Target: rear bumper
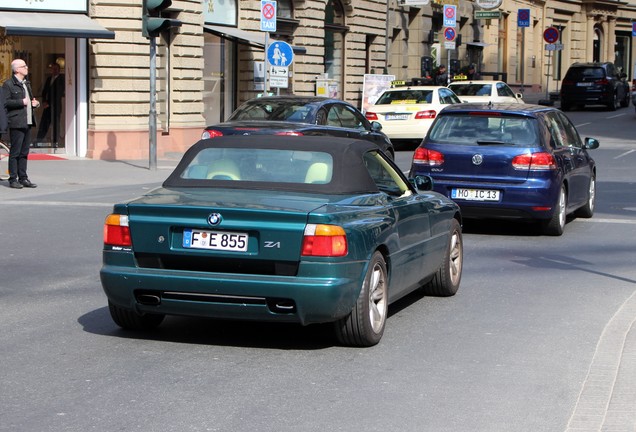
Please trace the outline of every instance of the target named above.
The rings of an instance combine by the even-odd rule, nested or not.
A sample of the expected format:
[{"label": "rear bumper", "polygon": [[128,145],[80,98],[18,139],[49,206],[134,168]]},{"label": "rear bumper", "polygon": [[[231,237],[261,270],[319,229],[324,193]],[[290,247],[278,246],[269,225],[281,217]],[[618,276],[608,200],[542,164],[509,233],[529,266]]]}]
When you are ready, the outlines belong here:
[{"label": "rear bumper", "polygon": [[426,135],[432,124],[433,119],[429,119],[427,120],[421,120],[416,123],[406,124],[399,124],[399,122],[385,121],[382,122],[382,131],[392,140],[397,139],[422,140]]},{"label": "rear bumper", "polygon": [[584,105],[585,104],[601,104],[605,105],[613,102],[613,93],[609,92],[601,91],[591,93],[569,93],[565,92],[560,94],[561,103],[576,104]]},{"label": "rear bumper", "polygon": [[[368,263],[357,261],[344,263],[300,263],[298,276],[278,276],[193,272],[174,270],[140,268],[136,267],[104,264],[100,272],[102,286],[109,300],[118,306],[144,313],[266,321],[296,322],[304,325],[312,323],[331,322],[347,315],[356,303]],[[121,252],[104,251],[104,263],[108,262],[108,254]],[[145,300],[154,297],[159,298],[157,305]],[[135,261],[130,252],[130,262]],[[121,263],[121,255],[117,261]]]},{"label": "rear bumper", "polygon": [[513,184],[473,183],[469,185],[461,182],[446,182],[442,179],[434,178],[435,190],[440,193],[450,198],[452,189],[461,188],[488,190],[497,190],[501,193],[499,201],[474,201],[453,199],[460,206],[463,218],[533,219],[545,220],[551,218],[554,212],[554,206],[557,200],[560,183],[556,183],[552,180],[538,179],[530,179],[525,182]]}]

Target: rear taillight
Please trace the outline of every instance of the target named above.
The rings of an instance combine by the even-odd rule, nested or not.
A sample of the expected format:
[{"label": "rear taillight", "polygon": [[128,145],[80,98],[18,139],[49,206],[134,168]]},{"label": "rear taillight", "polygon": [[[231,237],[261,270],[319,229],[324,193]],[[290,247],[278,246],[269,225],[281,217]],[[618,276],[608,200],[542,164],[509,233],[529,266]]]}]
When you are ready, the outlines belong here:
[{"label": "rear taillight", "polygon": [[220,131],[211,129],[209,130],[205,130],[202,134],[201,139],[208,139],[223,136],[223,133]]},{"label": "rear taillight", "polygon": [[574,81],[570,80],[565,80],[562,82],[562,86],[570,86],[575,84]]},{"label": "rear taillight", "polygon": [[557,168],[555,160],[552,154],[545,152],[539,153],[532,153],[519,155],[513,158],[512,164],[515,169],[522,170],[553,170]]},{"label": "rear taillight", "polygon": [[426,110],[428,111],[420,111],[416,113],[415,118],[416,119],[434,119],[436,116],[436,111],[430,110]]},{"label": "rear taillight", "polygon": [[104,244],[108,245],[129,247],[132,246],[130,233],[128,215],[111,214],[106,217],[104,228]]},{"label": "rear taillight", "polygon": [[608,85],[609,83],[609,82],[606,78],[595,81],[594,83],[598,85]]},{"label": "rear taillight", "polygon": [[444,158],[443,154],[437,151],[427,149],[422,147],[419,147],[415,150],[412,162],[415,164],[419,164],[431,166],[441,166],[444,162]]},{"label": "rear taillight", "polygon": [[632,89],[630,89],[634,92],[636,92],[636,79],[634,79],[632,83]]},{"label": "rear taillight", "polygon": [[376,113],[372,112],[368,112],[364,114],[368,121],[377,121],[378,119],[378,117]]},{"label": "rear taillight", "polygon": [[274,135],[291,136],[301,136],[305,135],[301,132],[295,131],[283,131],[281,132],[274,133],[276,134]]},{"label": "rear taillight", "polygon": [[345,256],[348,252],[346,233],[342,227],[334,225],[312,224],[308,224],[305,229],[302,247],[302,256],[313,256],[334,257]]}]

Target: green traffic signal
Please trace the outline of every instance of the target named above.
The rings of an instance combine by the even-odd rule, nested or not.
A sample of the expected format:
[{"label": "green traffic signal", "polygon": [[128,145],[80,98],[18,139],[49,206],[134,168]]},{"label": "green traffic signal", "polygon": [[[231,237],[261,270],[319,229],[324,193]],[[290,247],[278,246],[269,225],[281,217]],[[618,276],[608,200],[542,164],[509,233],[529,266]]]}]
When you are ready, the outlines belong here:
[{"label": "green traffic signal", "polygon": [[165,18],[161,17],[161,12],[171,6],[172,2],[171,0],[144,0],[143,3],[142,28],[142,34],[147,38],[156,37],[160,35],[162,31],[166,30],[173,27],[179,27],[183,24],[180,20],[169,18]]}]

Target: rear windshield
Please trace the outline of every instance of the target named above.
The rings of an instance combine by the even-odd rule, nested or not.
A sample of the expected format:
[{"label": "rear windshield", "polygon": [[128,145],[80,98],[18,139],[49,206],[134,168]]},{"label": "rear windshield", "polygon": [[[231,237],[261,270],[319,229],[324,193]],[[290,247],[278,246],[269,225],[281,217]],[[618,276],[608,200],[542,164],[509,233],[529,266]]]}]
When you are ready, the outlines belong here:
[{"label": "rear windshield", "polygon": [[491,96],[492,86],[491,84],[463,84],[459,85],[454,85],[448,86],[456,95],[461,96]]},{"label": "rear windshield", "polygon": [[303,102],[275,101],[268,100],[264,101],[255,101],[244,105],[238,108],[232,115],[229,120],[231,121],[244,120],[292,121],[295,122],[311,123],[313,118],[311,114],[312,106]]},{"label": "rear windshield", "polygon": [[383,93],[375,104],[378,105],[405,104],[424,104],[432,102],[433,90],[401,90],[399,91],[392,91]]},{"label": "rear windshield", "polygon": [[332,177],[333,159],[329,153],[317,151],[308,151],[269,149],[231,148],[205,148],[195,156],[188,166],[179,174],[181,178],[187,180],[227,180],[235,182],[309,183],[329,183]]},{"label": "rear windshield", "polygon": [[448,144],[473,145],[502,145],[526,147],[540,146],[537,131],[537,123],[536,119],[523,117],[511,116],[465,115],[445,115],[439,117],[433,125],[429,133],[429,140],[437,143]]},{"label": "rear windshield", "polygon": [[588,80],[595,79],[601,79],[605,77],[605,73],[603,68],[599,67],[579,67],[575,68],[570,68],[567,73],[566,79],[573,80],[582,81],[588,79]]}]

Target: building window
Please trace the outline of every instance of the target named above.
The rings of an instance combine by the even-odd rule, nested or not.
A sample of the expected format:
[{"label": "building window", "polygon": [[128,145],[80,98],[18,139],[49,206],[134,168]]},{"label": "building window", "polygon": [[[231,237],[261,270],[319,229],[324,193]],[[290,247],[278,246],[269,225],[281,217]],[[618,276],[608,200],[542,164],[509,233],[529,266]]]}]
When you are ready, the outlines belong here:
[{"label": "building window", "polygon": [[293,43],[293,34],[298,26],[300,20],[294,19],[294,12],[292,0],[277,0],[277,12],[276,32],[271,34],[272,38],[290,43]]},{"label": "building window", "polygon": [[343,61],[344,59],[344,43],[345,35],[348,29],[345,25],[345,18],[343,4],[338,0],[329,0],[325,12],[325,44],[324,71],[327,75],[327,78],[337,80],[338,95],[342,95],[342,84],[344,77]]}]

